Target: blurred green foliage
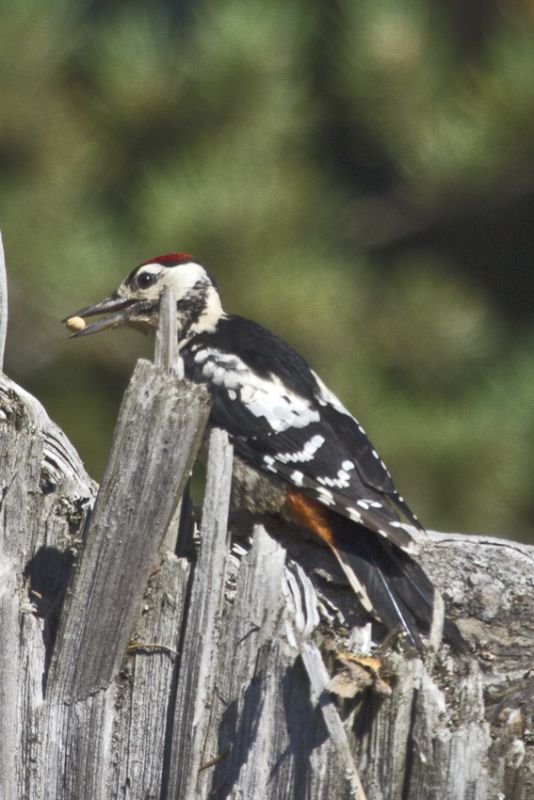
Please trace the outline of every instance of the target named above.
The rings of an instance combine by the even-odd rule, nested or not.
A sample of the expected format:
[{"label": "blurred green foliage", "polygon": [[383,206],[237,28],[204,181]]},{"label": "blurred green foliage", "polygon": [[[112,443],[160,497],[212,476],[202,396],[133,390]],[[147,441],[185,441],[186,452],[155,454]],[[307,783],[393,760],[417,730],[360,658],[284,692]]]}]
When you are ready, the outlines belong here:
[{"label": "blurred green foliage", "polygon": [[534,383],[532,298],[534,294],[534,13],[528,0],[463,5],[417,0],[339,0],[332,2],[221,0],[179,4],[22,0],[14,5],[0,0],[0,221],[7,251],[10,287],[10,318],[7,372],[40,398],[75,444],[96,478],[103,467],[120,397],[136,357],[151,348],[137,333],[123,332],[70,343],[58,319],[108,294],[137,262],[171,249],[191,252],[218,275],[226,308],[259,320],[293,342],[362,421],[389,464],[401,490],[429,527],[529,538],[534,516]]}]

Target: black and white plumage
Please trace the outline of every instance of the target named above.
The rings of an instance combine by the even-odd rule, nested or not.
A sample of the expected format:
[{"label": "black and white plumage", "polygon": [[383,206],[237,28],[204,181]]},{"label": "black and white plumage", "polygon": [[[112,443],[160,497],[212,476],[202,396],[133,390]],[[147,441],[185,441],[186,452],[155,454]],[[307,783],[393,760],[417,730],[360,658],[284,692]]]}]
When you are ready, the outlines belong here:
[{"label": "black and white plumage", "polygon": [[[412,527],[423,529],[397,490],[385,465],[360,424],[288,344],[255,322],[224,313],[214,277],[188,255],[174,253],[152,259],[135,268],[111,297],[76,313],[82,317],[111,313],[74,336],[80,336],[123,324],[150,330],[157,328],[160,292],[168,285],[176,295],[179,351],[185,377],[208,386],[212,401],[210,424],[228,431],[236,453],[233,494],[236,501],[254,511],[279,513],[310,528],[333,550],[364,607],[391,629],[401,624],[411,641],[420,646],[420,632],[428,631],[432,615],[433,585],[412,557],[416,550]],[[454,624],[446,622],[445,634],[456,645],[462,640]]]}]

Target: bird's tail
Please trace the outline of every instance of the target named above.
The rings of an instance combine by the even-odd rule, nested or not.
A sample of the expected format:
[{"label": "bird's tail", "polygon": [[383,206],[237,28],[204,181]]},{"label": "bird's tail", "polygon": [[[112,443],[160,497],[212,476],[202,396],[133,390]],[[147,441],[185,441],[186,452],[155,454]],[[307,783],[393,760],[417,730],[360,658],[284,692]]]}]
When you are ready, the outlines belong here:
[{"label": "bird's tail", "polygon": [[[421,651],[422,647],[421,635],[429,634],[433,616],[434,587],[421,566],[399,547],[383,536],[341,515],[299,492],[289,492],[288,499],[290,518],[312,531],[329,546],[339,560],[352,588],[366,610],[391,630],[402,627],[411,643]],[[458,652],[466,652],[468,648],[459,630],[452,621],[444,619],[443,635]]]},{"label": "bird's tail", "polygon": [[[421,635],[428,635],[432,623],[434,588],[430,580],[420,565],[408,555],[382,537],[358,524],[337,515],[331,515],[336,518],[333,524],[333,536],[332,547],[351,585],[367,610],[390,630],[401,626],[412,644],[421,650],[422,644]],[[445,637],[456,651],[466,651],[466,643],[456,625],[450,619],[445,619],[443,631]]]}]

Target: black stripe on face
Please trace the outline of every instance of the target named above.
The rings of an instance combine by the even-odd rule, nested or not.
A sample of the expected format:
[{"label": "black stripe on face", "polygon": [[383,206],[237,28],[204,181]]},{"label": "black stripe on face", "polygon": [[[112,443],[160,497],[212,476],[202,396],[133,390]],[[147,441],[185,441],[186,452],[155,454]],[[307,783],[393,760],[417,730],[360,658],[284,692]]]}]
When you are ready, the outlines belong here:
[{"label": "black stripe on face", "polygon": [[198,322],[200,317],[207,307],[207,292],[210,284],[207,280],[201,279],[192,287],[185,296],[176,302],[177,311],[185,315],[184,326],[182,333]]}]

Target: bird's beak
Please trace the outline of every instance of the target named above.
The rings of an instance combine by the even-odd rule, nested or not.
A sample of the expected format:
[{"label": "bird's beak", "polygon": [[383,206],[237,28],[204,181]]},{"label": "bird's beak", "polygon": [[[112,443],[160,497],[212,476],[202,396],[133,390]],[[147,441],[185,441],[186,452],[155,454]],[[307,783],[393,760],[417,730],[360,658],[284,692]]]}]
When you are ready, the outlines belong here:
[{"label": "bird's beak", "polygon": [[154,304],[145,300],[125,299],[116,293],[97,304],[80,309],[62,320],[63,324],[73,317],[85,318],[97,315],[106,314],[103,318],[72,334],[70,338],[77,338],[113,328],[129,322],[133,316],[151,308]]}]

